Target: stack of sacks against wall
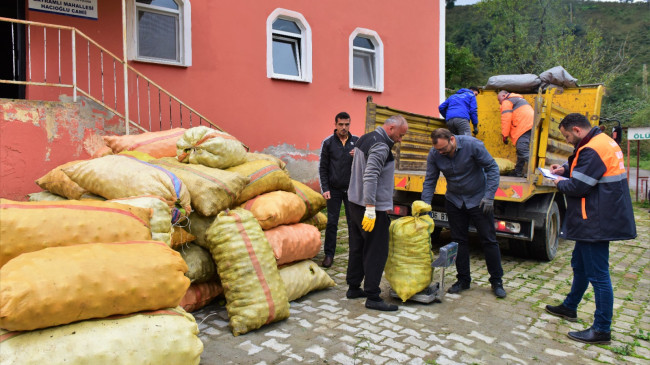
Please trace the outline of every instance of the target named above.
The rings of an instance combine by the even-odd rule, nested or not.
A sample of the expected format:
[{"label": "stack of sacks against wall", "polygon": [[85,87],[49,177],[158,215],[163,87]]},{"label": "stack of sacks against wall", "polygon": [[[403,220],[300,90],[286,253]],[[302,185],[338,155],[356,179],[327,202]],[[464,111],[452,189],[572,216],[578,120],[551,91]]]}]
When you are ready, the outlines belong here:
[{"label": "stack of sacks against wall", "polygon": [[99,243],[49,248],[23,254],[11,260],[0,269],[2,284],[0,291],[0,327],[14,331],[39,329],[94,318],[101,318],[118,314],[127,314],[147,310],[154,310],[177,306],[191,283],[184,274],[187,270],[187,266],[179,253],[158,241],[132,241],[116,243]]},{"label": "stack of sacks against wall", "polygon": [[198,337],[198,326],[193,317],[178,307],[150,312],[142,312],[121,316],[115,316],[104,319],[91,320],[26,332],[10,332],[0,329],[0,358],[3,364],[30,365],[57,364],[84,365],[93,364],[181,364],[188,365],[200,363],[200,356],[203,350],[203,344]]},{"label": "stack of sacks against wall", "polygon": [[25,253],[41,250],[50,247],[65,246],[81,244],[137,240],[151,240],[151,233],[149,223],[151,210],[116,203],[87,201],[25,202],[18,202],[0,199],[0,267],[13,258]]},{"label": "stack of sacks against wall", "polygon": [[176,222],[191,212],[191,202],[190,195],[186,187],[179,178],[169,171],[159,166],[148,163],[126,155],[111,155],[79,163],[63,169],[70,179],[86,190],[94,194],[99,195],[107,199],[115,199],[136,196],[148,196],[152,195],[162,197],[172,209],[172,221]]}]

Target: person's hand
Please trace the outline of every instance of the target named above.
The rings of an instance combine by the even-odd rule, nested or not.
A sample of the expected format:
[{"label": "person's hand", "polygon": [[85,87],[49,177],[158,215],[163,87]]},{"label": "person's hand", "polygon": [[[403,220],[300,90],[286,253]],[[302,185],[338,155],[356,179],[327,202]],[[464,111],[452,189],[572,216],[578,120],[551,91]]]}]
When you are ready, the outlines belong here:
[{"label": "person's hand", "polygon": [[376,215],[375,206],[367,206],[364,215],[362,222],[362,228],[364,231],[371,232],[374,228],[375,223],[376,219]]},{"label": "person's hand", "polygon": [[330,191],[327,191],[322,194],[325,199],[328,200],[332,197],[331,196]]},{"label": "person's hand", "polygon": [[473,135],[476,136],[479,132],[478,125],[474,125],[473,131]]},{"label": "person's hand", "polygon": [[504,136],[502,137],[503,143],[507,145],[508,143],[508,137],[506,136]]},{"label": "person's hand", "polygon": [[348,153],[352,156],[354,156],[355,150],[356,149],[353,149]]},{"label": "person's hand", "polygon": [[563,175],[565,171],[565,168],[561,165],[556,164],[552,164],[550,167],[550,172],[557,175]]},{"label": "person's hand", "polygon": [[556,187],[558,185],[559,181],[563,180],[562,179],[558,179],[560,178],[552,180]]},{"label": "person's hand", "polygon": [[489,215],[493,214],[494,210],[494,199],[484,198],[480,201],[479,209],[480,207],[485,215]]}]

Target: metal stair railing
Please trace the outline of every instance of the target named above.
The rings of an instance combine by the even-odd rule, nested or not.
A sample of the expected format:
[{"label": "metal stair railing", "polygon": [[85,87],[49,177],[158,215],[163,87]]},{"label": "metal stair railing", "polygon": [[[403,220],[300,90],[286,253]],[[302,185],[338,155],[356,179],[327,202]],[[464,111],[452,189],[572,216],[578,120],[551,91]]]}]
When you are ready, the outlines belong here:
[{"label": "metal stair railing", "polygon": [[[25,49],[26,53],[26,67],[25,74],[21,75],[18,56],[13,55],[12,79],[0,79],[0,83],[23,85],[34,87],[56,87],[72,89],[72,98],[75,103],[81,95],[101,105],[123,121],[128,120],[125,124],[126,134],[130,134],[130,125],[144,132],[181,127],[185,128],[203,125],[222,131],[220,127],[215,124],[159,85],[128,64],[127,60],[121,58],[112,53],[78,29],[73,27],[0,17],[0,27],[11,26],[11,48],[16,49],[15,44],[24,41],[18,37],[20,27],[26,27]],[[43,49],[35,49],[37,43],[42,43]],[[136,116],[135,121],[130,115]]]}]

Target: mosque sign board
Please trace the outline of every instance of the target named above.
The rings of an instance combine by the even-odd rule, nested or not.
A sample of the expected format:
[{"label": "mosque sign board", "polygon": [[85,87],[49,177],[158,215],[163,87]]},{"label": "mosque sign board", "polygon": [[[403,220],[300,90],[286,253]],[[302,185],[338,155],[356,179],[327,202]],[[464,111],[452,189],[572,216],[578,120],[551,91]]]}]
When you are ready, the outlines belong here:
[{"label": "mosque sign board", "polygon": [[38,11],[56,14],[78,17],[96,20],[98,19],[97,0],[29,0],[28,5],[30,10]]}]

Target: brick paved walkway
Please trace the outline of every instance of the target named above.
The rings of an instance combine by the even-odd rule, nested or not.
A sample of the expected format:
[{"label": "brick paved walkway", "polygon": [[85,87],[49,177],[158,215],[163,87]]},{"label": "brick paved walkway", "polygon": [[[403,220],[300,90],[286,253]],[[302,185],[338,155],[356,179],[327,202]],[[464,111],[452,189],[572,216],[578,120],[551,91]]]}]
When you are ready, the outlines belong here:
[{"label": "brick paved walkway", "polygon": [[[349,300],[345,298],[345,276],[347,252],[337,254],[333,268],[326,270],[338,285],[327,290],[312,293],[291,303],[291,317],[286,320],[234,338],[229,328],[227,313],[223,305],[214,304],[194,313],[200,328],[200,336],[205,346],[201,364],[503,364],[582,364],[599,363],[628,364],[650,364],[650,217],[647,210],[636,209],[638,235],[636,240],[611,243],[611,270],[615,295],[612,345],[607,346],[576,343],[565,336],[568,331],[585,329],[590,326],[595,310],[591,286],[578,311],[579,322],[573,323],[545,314],[544,305],[559,303],[569,290],[571,279],[570,259],[573,241],[561,241],[558,255],[552,263],[517,258],[503,253],[504,283],[509,296],[502,300],[496,299],[491,292],[486,268],[477,246],[473,247],[471,261],[473,276],[472,288],[459,295],[446,295],[443,303],[425,305],[409,302],[403,304],[387,296],[388,283],[382,280],[382,297],[400,306],[397,312],[386,313],[364,309],[364,299]],[[447,286],[454,282],[455,268],[446,275]],[[339,231],[342,240],[347,234],[344,228]],[[322,251],[313,261],[321,262]]]}]

